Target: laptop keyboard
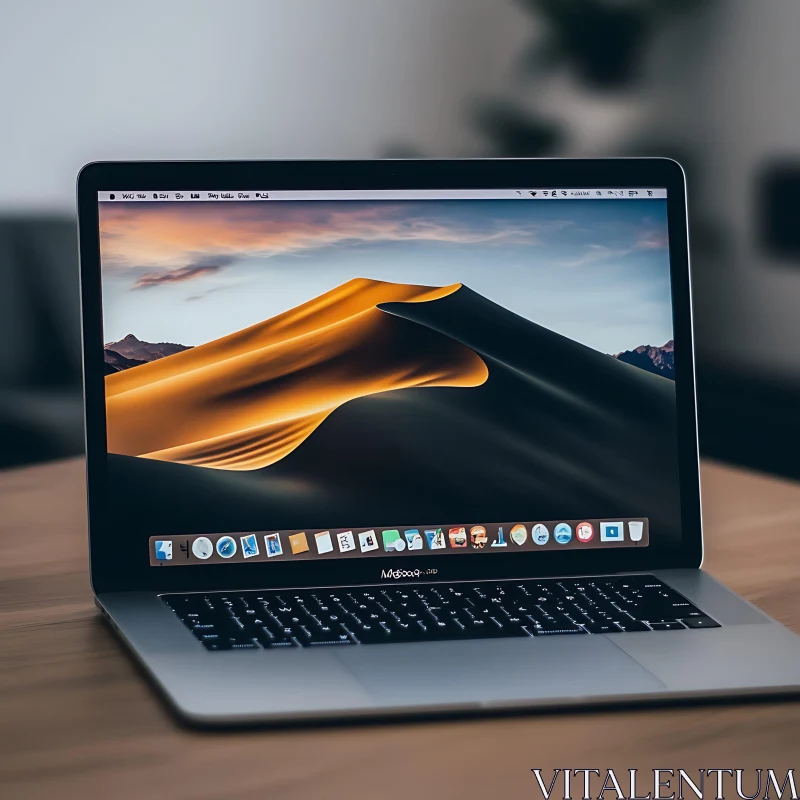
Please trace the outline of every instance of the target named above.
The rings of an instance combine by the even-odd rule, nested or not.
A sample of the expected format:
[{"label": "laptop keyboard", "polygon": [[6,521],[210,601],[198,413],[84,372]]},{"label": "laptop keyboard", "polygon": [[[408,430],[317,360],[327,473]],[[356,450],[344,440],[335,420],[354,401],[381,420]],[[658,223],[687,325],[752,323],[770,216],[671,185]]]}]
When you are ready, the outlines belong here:
[{"label": "laptop keyboard", "polygon": [[633,576],[410,585],[329,589],[270,590],[227,593],[196,593],[165,595],[161,597],[208,650],[328,646],[489,638],[595,634],[713,628],[720,625],[667,585],[648,575]]}]

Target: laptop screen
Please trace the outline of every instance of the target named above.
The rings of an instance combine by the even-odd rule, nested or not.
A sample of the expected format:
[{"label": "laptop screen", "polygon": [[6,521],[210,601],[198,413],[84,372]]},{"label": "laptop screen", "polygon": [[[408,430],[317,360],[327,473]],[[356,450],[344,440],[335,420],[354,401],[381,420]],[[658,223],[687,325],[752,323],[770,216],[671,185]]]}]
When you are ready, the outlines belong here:
[{"label": "laptop screen", "polygon": [[532,188],[491,190],[268,192],[210,191],[116,191],[99,193],[109,501],[120,513],[120,535],[135,536],[154,567],[448,554],[491,559],[493,554],[666,546],[680,541],[680,500],[666,190],[620,187]]}]

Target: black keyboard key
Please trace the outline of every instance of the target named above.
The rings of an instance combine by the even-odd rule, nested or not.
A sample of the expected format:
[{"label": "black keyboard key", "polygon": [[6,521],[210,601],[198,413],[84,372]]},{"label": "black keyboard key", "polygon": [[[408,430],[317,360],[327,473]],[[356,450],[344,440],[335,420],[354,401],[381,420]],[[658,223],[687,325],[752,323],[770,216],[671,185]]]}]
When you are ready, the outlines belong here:
[{"label": "black keyboard key", "polygon": [[297,647],[298,643],[294,640],[290,638],[267,635],[263,632],[254,637],[260,646],[265,649],[292,647]]},{"label": "black keyboard key", "polygon": [[359,628],[353,628],[352,633],[359,643],[364,644],[387,643],[392,641],[390,632],[378,625],[366,625]]},{"label": "black keyboard key", "polygon": [[647,624],[641,621],[633,619],[624,619],[616,623],[618,630],[626,632],[641,632],[650,630]]},{"label": "black keyboard key", "polygon": [[216,651],[229,650],[233,649],[229,643],[221,641],[217,641],[213,642],[202,642],[208,651]]},{"label": "black keyboard key", "polygon": [[248,650],[259,649],[259,644],[251,639],[243,639],[231,638],[227,640],[231,649],[246,649]]},{"label": "black keyboard key", "polygon": [[549,624],[539,624],[528,628],[536,635],[567,634],[586,634],[587,632],[584,628],[576,625],[565,625],[554,623]]},{"label": "black keyboard key", "polygon": [[441,628],[432,630],[432,639],[447,640],[482,639],[528,637],[532,634],[526,632],[521,625],[503,624],[499,618],[490,617],[486,619],[471,619],[467,617],[463,620],[453,620],[449,628],[443,632]]},{"label": "black keyboard key", "polygon": [[[588,632],[594,634],[617,633],[621,631],[620,627],[613,623],[603,622],[599,622],[595,623],[587,624],[583,627],[585,627]],[[643,626],[645,630],[647,626]]]},{"label": "black keyboard key", "polygon": [[719,623],[707,616],[693,616],[682,620],[683,624],[689,628],[693,629],[710,628],[714,628],[721,627]]},{"label": "black keyboard key", "polygon": [[467,611],[466,617],[461,621],[467,631],[475,633],[475,635],[481,637],[491,635],[491,633],[484,633],[491,631],[490,623],[486,619],[474,616]]},{"label": "black keyboard key", "polygon": [[583,628],[575,626],[573,627],[560,627],[554,626],[545,628],[541,627],[531,629],[535,636],[546,635],[555,635],[578,634],[587,634],[587,631]]},{"label": "black keyboard key", "polygon": [[343,633],[339,634],[326,636],[320,634],[316,634],[309,638],[302,640],[303,646],[338,645],[351,645],[353,642],[350,637]]},{"label": "black keyboard key", "polygon": [[[451,618],[445,616],[435,617],[429,615],[418,620],[416,624],[400,631],[398,641],[420,641],[420,631],[423,636],[422,641],[439,641],[463,638],[474,638],[467,635],[464,628]],[[393,634],[397,636],[397,626],[393,630]]]},{"label": "black keyboard key", "polygon": [[672,622],[655,622],[649,623],[650,629],[654,631],[679,630],[686,630],[686,627],[680,622],[674,621]]}]

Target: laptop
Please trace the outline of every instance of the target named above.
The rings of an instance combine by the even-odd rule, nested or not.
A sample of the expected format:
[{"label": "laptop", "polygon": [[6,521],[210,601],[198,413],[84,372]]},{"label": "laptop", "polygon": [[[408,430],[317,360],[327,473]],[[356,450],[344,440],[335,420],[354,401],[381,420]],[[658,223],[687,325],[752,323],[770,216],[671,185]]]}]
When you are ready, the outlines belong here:
[{"label": "laptop", "polygon": [[794,692],[800,683],[800,639],[703,571],[685,184],[680,165],[661,159],[557,160],[494,160],[94,163],[81,170],[78,187],[85,371],[87,478],[92,583],[98,607],[182,719],[200,725],[467,713]]}]

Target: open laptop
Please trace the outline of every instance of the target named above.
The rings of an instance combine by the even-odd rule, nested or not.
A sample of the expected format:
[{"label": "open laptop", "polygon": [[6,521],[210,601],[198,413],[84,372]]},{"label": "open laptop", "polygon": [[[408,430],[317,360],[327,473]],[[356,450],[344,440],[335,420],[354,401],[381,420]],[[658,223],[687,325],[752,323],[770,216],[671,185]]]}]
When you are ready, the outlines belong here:
[{"label": "open laptop", "polygon": [[83,168],[78,183],[83,308],[91,577],[98,605],[182,718],[200,724],[468,712],[792,691],[800,684],[800,639],[703,572],[684,175],[675,161],[657,160],[494,160],[214,163],[96,163]]}]

